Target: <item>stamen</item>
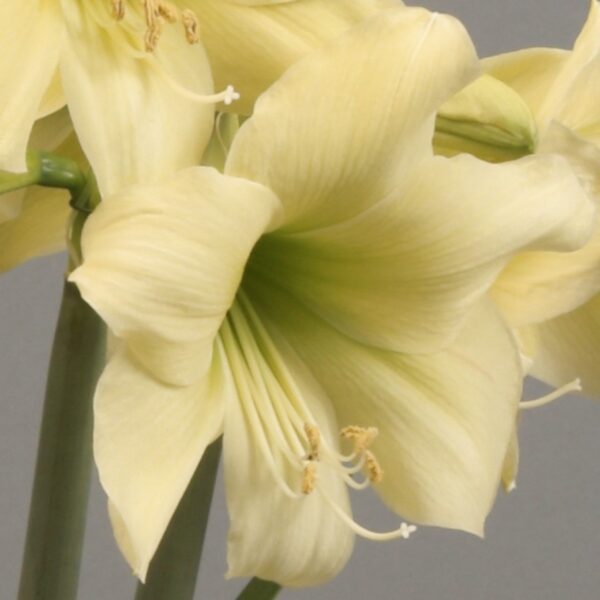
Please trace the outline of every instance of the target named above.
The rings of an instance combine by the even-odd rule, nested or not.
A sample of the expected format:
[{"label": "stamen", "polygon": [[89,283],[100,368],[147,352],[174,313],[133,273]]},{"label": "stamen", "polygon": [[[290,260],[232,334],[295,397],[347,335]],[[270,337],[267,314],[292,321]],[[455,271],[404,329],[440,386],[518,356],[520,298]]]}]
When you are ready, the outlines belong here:
[{"label": "stamen", "polygon": [[171,23],[175,23],[178,19],[178,13],[177,8],[170,3],[165,1],[159,0],[158,7],[158,12],[167,22]]},{"label": "stamen", "polygon": [[320,435],[319,431],[316,426],[306,423],[304,426],[304,430],[306,434],[309,443],[310,451],[308,456],[308,460],[319,460],[320,456]]},{"label": "stamen", "polygon": [[185,33],[188,43],[193,44],[198,43],[200,39],[199,35],[199,31],[198,20],[195,14],[192,10],[188,9],[184,9],[181,13],[181,18]]},{"label": "stamen", "polygon": [[522,410],[526,410],[544,406],[572,391],[580,391],[582,390],[580,378],[576,378],[575,380],[538,399],[528,401],[520,402],[519,407]]},{"label": "stamen", "polygon": [[403,522],[398,529],[386,532],[375,532],[361,526],[357,523],[320,487],[316,489],[321,494],[328,504],[340,519],[355,533],[365,538],[377,541],[386,541],[399,538],[408,539],[412,533],[416,531],[417,527]]},{"label": "stamen", "polygon": [[148,25],[144,38],[146,52],[153,52],[155,49],[162,33],[163,18],[158,18],[151,24],[153,25]]},{"label": "stamen", "polygon": [[303,470],[302,485],[301,489],[303,494],[308,495],[314,491],[317,477],[316,470],[316,464],[312,461],[308,461]]},{"label": "stamen", "polygon": [[371,451],[367,450],[366,449],[365,454],[368,477],[369,481],[373,483],[380,483],[383,478],[383,471],[377,460]]},{"label": "stamen", "polygon": [[378,429],[375,427],[371,427],[365,428],[357,426],[348,426],[343,428],[340,433],[343,438],[350,440],[354,443],[354,448],[357,453],[363,452],[372,442],[378,434]]},{"label": "stamen", "polygon": [[114,19],[118,21],[123,19],[125,14],[125,9],[124,0],[112,0],[112,11]]}]

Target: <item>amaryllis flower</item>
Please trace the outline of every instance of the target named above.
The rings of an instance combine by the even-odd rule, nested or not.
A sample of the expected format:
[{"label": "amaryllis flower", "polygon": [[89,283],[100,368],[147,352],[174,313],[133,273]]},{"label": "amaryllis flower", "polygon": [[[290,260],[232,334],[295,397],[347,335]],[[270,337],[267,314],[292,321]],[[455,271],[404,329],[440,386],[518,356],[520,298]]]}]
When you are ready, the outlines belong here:
[{"label": "amaryllis flower", "polygon": [[383,12],[294,65],[257,102],[254,113],[235,136],[222,174],[208,167],[188,168],[156,184],[133,186],[105,200],[88,221],[83,236],[84,264],[70,276],[121,341],[99,382],[95,404],[95,455],[119,545],[141,579],[206,446],[222,433],[230,525],[228,555],[230,576],[256,575],[288,585],[311,585],[332,577],[347,561],[356,534],[377,540],[408,536],[410,525],[379,534],[361,526],[352,518],[348,490],[373,485],[387,506],[407,519],[481,534],[498,485],[520,398],[522,370],[512,335],[484,295],[513,253],[525,248],[574,248],[586,241],[593,208],[567,164],[558,157],[536,157],[497,167],[467,156],[450,159],[433,156],[431,145],[435,113],[441,104],[478,75],[478,62],[470,39],[458,21],[417,8]]}]

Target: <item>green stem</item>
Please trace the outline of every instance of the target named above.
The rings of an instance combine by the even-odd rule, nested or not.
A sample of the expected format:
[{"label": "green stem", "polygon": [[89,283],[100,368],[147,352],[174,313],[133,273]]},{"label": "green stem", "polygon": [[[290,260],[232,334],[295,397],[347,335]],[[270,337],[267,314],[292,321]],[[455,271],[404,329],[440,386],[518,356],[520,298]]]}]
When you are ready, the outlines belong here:
[{"label": "green stem", "polygon": [[189,600],[193,598],[214,487],[221,450],[221,439],[208,447],[173,517],[157,551],[151,563],[145,584],[138,584],[135,600]]},{"label": "green stem", "polygon": [[281,586],[279,584],[272,582],[263,580],[255,577],[248,584],[237,597],[237,600],[270,600],[276,597],[281,590]]},{"label": "green stem", "polygon": [[95,385],[104,363],[105,347],[105,328],[99,317],[81,298],[76,287],[67,281],[64,286],[62,300],[49,369],[25,548],[18,600],[71,600],[76,598],[92,461],[91,437],[92,425],[92,401]]}]

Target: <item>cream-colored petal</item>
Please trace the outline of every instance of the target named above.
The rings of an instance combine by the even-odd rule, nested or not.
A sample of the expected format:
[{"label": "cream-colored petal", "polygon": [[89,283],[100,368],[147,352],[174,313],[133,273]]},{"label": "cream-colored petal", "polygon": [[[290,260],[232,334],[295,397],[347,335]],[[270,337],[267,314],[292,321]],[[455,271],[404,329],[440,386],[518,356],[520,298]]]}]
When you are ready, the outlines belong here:
[{"label": "cream-colored petal", "polygon": [[400,9],[382,12],[291,67],[257,102],[254,114],[243,126],[233,142],[225,172],[262,182],[275,191],[284,204],[286,230],[304,230],[338,222],[357,214],[381,199],[393,188],[405,186],[408,172],[421,160],[431,155],[434,113],[442,103],[472,79],[479,70],[472,43],[460,23],[453,18],[418,9]]},{"label": "cream-colored petal", "polygon": [[212,168],[192,167],[166,179],[161,184],[134,186],[103,201],[86,223],[82,240],[84,264],[70,275],[81,291],[83,296],[99,313],[118,336],[125,338],[135,356],[156,376],[178,384],[192,383],[202,377],[211,360],[213,339],[237,291],[249,253],[258,238],[269,226],[279,202],[269,190],[255,183],[222,175]]},{"label": "cream-colored petal", "polygon": [[535,353],[531,374],[548,383],[558,387],[580,377],[583,393],[594,398],[600,398],[600,371],[598,367],[600,363],[600,295],[596,295],[594,298],[576,310],[554,319],[526,328],[535,341]]},{"label": "cream-colored petal", "polygon": [[486,58],[482,62],[485,72],[502,81],[519,93],[529,106],[537,118],[540,114],[549,91],[552,87],[567,61],[569,56],[569,51],[547,48],[530,48]]},{"label": "cream-colored petal", "polygon": [[503,465],[501,478],[503,487],[506,493],[509,493],[516,488],[516,482],[518,474],[520,457],[519,440],[518,441],[517,429],[518,425],[515,425],[511,438]]},{"label": "cream-colored petal", "polygon": [[355,218],[337,225],[297,234],[271,234],[261,240],[251,258],[250,270],[266,284],[283,287],[313,311],[346,334],[362,342],[397,351],[412,352],[436,352],[454,338],[472,306],[490,287],[502,269],[516,252],[530,248],[569,250],[582,246],[591,234],[595,209],[563,159],[553,156],[536,156],[495,166],[464,155],[450,159],[435,156],[406,175],[405,189],[401,195],[390,197]]},{"label": "cream-colored petal", "polygon": [[593,238],[581,249],[574,252],[563,253],[551,252],[526,252],[515,257],[501,273],[492,290],[492,296],[510,323],[517,327],[544,321],[574,310],[600,291],[600,226],[597,225]]},{"label": "cream-colored petal", "polygon": [[[91,8],[70,2],[68,13],[69,42],[61,60],[61,73],[65,93],[78,136],[94,170],[102,195],[108,195],[131,183],[155,181],[176,170],[199,163],[212,129],[214,104],[200,103],[187,97],[167,82],[169,78],[195,94],[212,94],[212,82],[208,63],[201,44],[189,45],[179,27],[171,26],[165,28],[154,53],[147,53],[136,45],[135,33],[124,31],[109,15],[104,15],[112,27],[98,25]],[[93,10],[110,12],[110,2]]]},{"label": "cream-colored petal", "polygon": [[39,106],[37,118],[40,119],[54,113],[64,107],[66,102],[60,76],[60,71],[57,64],[57,68],[47,88]]},{"label": "cream-colored petal", "polygon": [[374,486],[388,505],[405,518],[425,524],[461,529],[481,535],[485,519],[495,498],[514,424],[521,391],[522,375],[518,353],[511,335],[491,305],[486,303],[476,308],[456,341],[443,353],[428,355],[395,354],[362,345],[340,334],[310,313],[288,301],[282,303],[275,293],[271,302],[262,301],[260,310],[274,321],[311,370],[334,404],[340,426],[353,425],[379,428],[379,435],[371,447],[383,470],[383,481]]},{"label": "cream-colored petal", "polygon": [[0,272],[7,271],[30,259],[60,251],[65,248],[68,215],[70,211],[68,194],[65,190],[40,188],[35,187],[29,190],[24,194],[19,213],[15,218],[0,224]]},{"label": "cream-colored petal", "polygon": [[188,387],[174,387],[163,385],[148,375],[127,354],[122,346],[112,357],[99,381],[95,397],[94,452],[101,482],[111,502],[115,537],[136,575],[144,580],[149,563],[180,500],[206,448],[222,432],[224,403],[229,384],[220,356],[216,355],[210,370],[198,383]]},{"label": "cream-colored petal", "polygon": [[401,5],[400,0],[305,0],[293,2],[244,0],[229,1],[217,0],[185,0],[186,4],[197,14],[201,25],[201,38],[209,56],[217,90],[232,83],[240,93],[242,98],[230,107],[237,113],[250,114],[256,98],[278,79],[289,66],[325,42],[336,37],[353,25],[383,9]]},{"label": "cream-colored petal", "polygon": [[[248,357],[249,347],[237,348],[229,332],[222,333],[229,365],[237,386],[237,394],[229,399],[225,419],[224,448],[225,477],[230,526],[228,541],[228,577],[256,576],[288,586],[317,585],[333,577],[343,568],[352,550],[354,534],[335,514],[322,496],[323,491],[346,513],[350,514],[348,495],[339,472],[323,459],[316,464],[316,489],[307,495],[302,494],[302,460],[308,450],[301,448],[294,461],[295,469],[278,450],[276,428],[292,427],[285,416],[300,410],[297,400],[283,409],[280,403],[281,397],[272,398],[258,387],[262,383],[253,378],[248,363],[261,359],[256,350],[252,357]],[[317,424],[323,438],[334,448],[338,447],[337,424],[328,398],[289,345],[279,336],[271,340],[296,393],[312,415],[310,424]],[[269,466],[271,460],[291,491],[299,497],[290,497],[283,492]],[[277,413],[259,409],[261,403],[275,407]],[[272,364],[272,376],[276,377],[282,368]],[[260,413],[260,424],[256,420],[256,413]]]},{"label": "cream-colored petal", "polygon": [[569,126],[577,130],[600,125],[600,109],[598,100],[600,93],[600,3],[596,0],[591,0],[588,18],[562,70],[558,75],[543,104],[541,118],[557,118]]},{"label": "cream-colored petal", "polygon": [[4,51],[0,54],[0,102],[2,106],[0,113],[0,170],[19,172],[26,171],[25,155],[28,139],[43,96],[49,85],[55,71],[63,40],[64,29],[60,10],[57,0],[21,0],[0,2],[0,37],[3,42]]}]

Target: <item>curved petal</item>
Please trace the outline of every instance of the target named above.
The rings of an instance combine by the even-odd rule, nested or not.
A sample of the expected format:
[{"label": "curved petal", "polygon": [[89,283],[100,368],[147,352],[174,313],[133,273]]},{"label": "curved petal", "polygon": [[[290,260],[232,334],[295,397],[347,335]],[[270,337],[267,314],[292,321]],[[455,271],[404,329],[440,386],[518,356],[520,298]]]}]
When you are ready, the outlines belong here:
[{"label": "curved petal", "polygon": [[309,308],[344,333],[364,343],[402,352],[430,352],[440,350],[455,337],[473,304],[487,291],[514,253],[529,248],[568,250],[582,246],[588,239],[594,223],[594,207],[563,159],[552,156],[536,156],[500,165],[494,165],[464,155],[449,159],[438,157],[426,161],[407,176],[403,194],[390,197],[351,220],[329,227],[297,234],[271,234],[260,241],[251,259],[250,268],[265,281],[284,288]]},{"label": "curved petal", "polygon": [[411,168],[425,157],[431,156],[434,113],[443,102],[477,75],[478,63],[471,41],[460,23],[453,18],[414,8],[386,11],[355,28],[293,66],[258,101],[253,115],[243,126],[233,142],[226,166],[226,172],[263,183],[275,192],[284,204],[286,230],[303,230],[339,222],[361,212],[385,196],[391,188],[402,187]]},{"label": "curved petal", "polygon": [[307,0],[287,2],[279,0],[262,1],[252,0],[186,0],[186,4],[196,13],[201,24],[201,38],[210,59],[217,89],[223,89],[231,83],[242,96],[232,107],[236,113],[250,114],[256,98],[278,79],[289,66],[328,40],[336,37],[354,24],[361,21],[382,9],[400,5],[399,0]]},{"label": "curved petal", "polygon": [[[349,499],[339,471],[324,461],[317,462],[316,489],[307,495],[301,495],[302,472],[293,468],[277,451],[274,431],[279,425],[283,428],[291,423],[280,424],[283,415],[300,409],[292,405],[278,412],[279,423],[273,415],[270,421],[260,412],[262,424],[258,424],[253,416],[260,401],[258,395],[262,393],[248,366],[248,347],[238,347],[222,332],[229,365],[237,385],[237,394],[229,399],[225,418],[224,451],[225,478],[230,524],[228,543],[228,576],[256,576],[288,586],[316,585],[329,579],[339,572],[349,558],[353,545],[353,533],[335,514],[322,496],[323,490],[345,513],[350,514]],[[279,336],[273,339],[278,357],[285,366],[286,373],[320,429],[320,435],[337,449],[337,424],[328,398],[289,345]],[[290,497],[280,488],[269,465],[270,459],[265,454],[263,435],[272,446],[265,451],[271,455],[280,475],[299,497]],[[277,406],[276,399],[266,396],[261,401]]]},{"label": "curved petal", "polygon": [[486,303],[475,309],[457,340],[445,352],[425,356],[391,353],[362,345],[342,335],[308,312],[273,293],[269,299],[261,298],[261,311],[271,317],[311,370],[333,403],[341,426],[378,427],[380,434],[371,447],[385,473],[382,482],[375,487],[386,503],[405,518],[426,524],[461,529],[481,535],[485,518],[495,498],[514,425],[521,391],[522,374],[517,350],[511,335],[491,305]]},{"label": "curved petal", "polygon": [[2,106],[0,113],[0,170],[19,172],[26,171],[25,154],[29,136],[38,112],[42,98],[51,81],[56,69],[63,40],[64,29],[58,1],[20,0],[0,3],[0,37],[3,41],[4,50],[0,56],[0,102]]},{"label": "curved petal", "polygon": [[150,561],[185,490],[207,446],[222,433],[224,401],[230,385],[218,354],[206,376],[193,386],[179,388],[163,385],[145,373],[127,354],[123,346],[112,357],[98,383],[95,400],[94,435],[94,452],[101,482],[111,502],[115,536],[134,572],[143,581]]},{"label": "curved petal", "polygon": [[598,368],[600,361],[600,295],[596,295],[594,298],[576,310],[551,320],[525,328],[535,341],[535,351],[531,374],[552,385],[558,387],[580,377],[583,393],[596,398],[600,398],[600,372]]},{"label": "curved petal", "polygon": [[196,94],[209,94],[213,91],[210,69],[201,44],[190,45],[178,28],[166,27],[154,53],[147,53],[132,45],[133,34],[112,21],[112,28],[103,27],[94,19],[99,18],[93,11],[110,11],[110,3],[94,9],[70,1],[67,15],[69,42],[61,59],[61,73],[65,93],[78,136],[94,170],[102,195],[108,195],[131,183],[155,181],[179,169],[199,163],[212,129],[214,106],[197,102],[178,91],[166,80],[171,79]]},{"label": "curved petal", "polygon": [[259,236],[267,229],[279,203],[270,191],[255,183],[221,175],[212,168],[197,167],[184,170],[159,184],[134,186],[104,201],[86,223],[82,240],[84,263],[70,277],[79,287],[83,296],[98,312],[118,336],[125,339],[134,355],[156,376],[172,383],[188,384],[202,377],[211,360],[213,339],[236,293],[248,255]]},{"label": "curved petal", "polygon": [[571,253],[543,252],[528,252],[519,255],[512,260],[500,275],[492,289],[492,296],[511,325],[518,327],[551,319],[576,309],[600,291],[600,226],[597,225],[592,240],[581,249]]}]

